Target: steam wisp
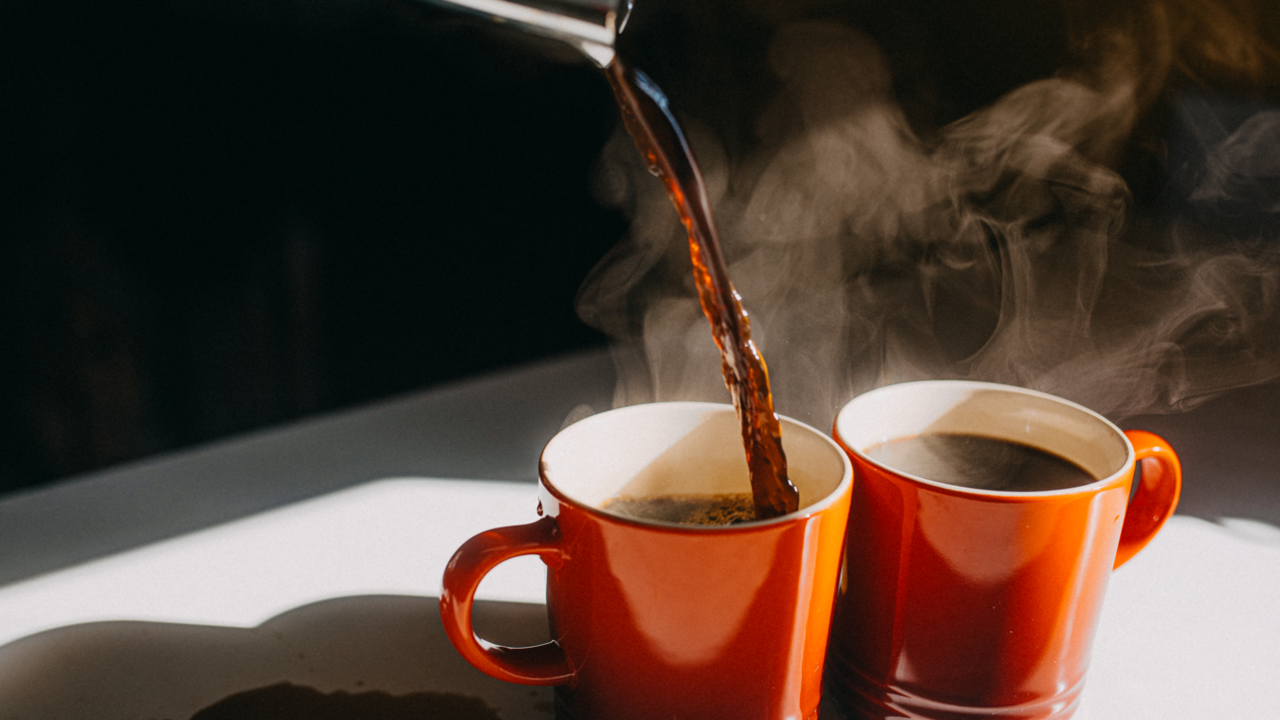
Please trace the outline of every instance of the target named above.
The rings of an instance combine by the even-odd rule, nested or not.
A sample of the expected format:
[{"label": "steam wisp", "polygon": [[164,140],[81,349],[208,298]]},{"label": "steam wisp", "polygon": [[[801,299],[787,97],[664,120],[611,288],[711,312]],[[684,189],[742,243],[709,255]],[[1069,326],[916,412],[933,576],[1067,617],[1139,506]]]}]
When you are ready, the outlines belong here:
[{"label": "steam wisp", "polygon": [[[1229,127],[1197,107],[1198,88],[1218,78],[1263,91],[1280,81],[1276,53],[1225,5],[1152,2],[1139,17],[1117,20],[1076,39],[1083,61],[1017,89],[969,115],[921,136],[893,97],[889,65],[873,40],[855,30],[831,23],[801,22],[784,26],[772,40],[768,58],[782,90],[761,115],[759,149],[730,163],[710,134],[691,137],[712,194],[731,273],[752,317],[756,341],[769,359],[777,410],[824,428],[842,403],[870,387],[903,380],[952,377],[1009,383],[1053,392],[1115,417],[1185,409],[1220,392],[1280,377],[1280,111],[1261,104]],[[724,400],[718,358],[693,292],[682,230],[659,184],[650,178],[624,135],[606,149],[599,194],[633,212],[631,235],[600,264],[582,288],[579,310],[585,320],[612,335],[620,374],[615,405],[674,399]],[[1164,106],[1176,109],[1164,200],[1139,206],[1118,168],[1146,120]],[[1201,23],[1194,30],[1182,20],[1189,12]]]}]

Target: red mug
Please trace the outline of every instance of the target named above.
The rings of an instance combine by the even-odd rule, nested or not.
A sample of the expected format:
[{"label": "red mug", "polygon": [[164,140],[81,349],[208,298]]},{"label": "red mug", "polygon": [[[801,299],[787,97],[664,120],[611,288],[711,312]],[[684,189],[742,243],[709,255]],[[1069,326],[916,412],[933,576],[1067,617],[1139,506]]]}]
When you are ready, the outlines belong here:
[{"label": "red mug", "polygon": [[[544,449],[540,462],[539,513],[544,517],[527,525],[494,529],[471,538],[453,555],[443,578],[440,610],[449,639],[468,662],[489,675],[513,683],[556,686],[557,718],[626,720],[790,720],[816,717],[852,480],[852,467],[832,439],[806,425],[781,419],[790,477],[800,491],[801,510],[778,518],[718,526],[693,526],[631,518],[600,508],[609,498],[751,492],[738,423],[732,406],[681,402],[631,406],[592,416],[561,431]],[[537,647],[509,649],[478,639],[471,625],[472,596],[484,575],[505,559],[537,553],[548,566],[547,605],[552,641]]]},{"label": "red mug", "polygon": [[[828,660],[828,689],[844,707],[867,719],[954,720],[993,716],[1012,720],[1061,720],[1072,716],[1077,706],[1110,573],[1150,541],[1175,509],[1182,476],[1176,453],[1160,437],[1141,431],[1123,432],[1098,414],[1068,401],[1022,388],[966,381],[928,381],[886,386],[858,397],[842,408],[835,422],[835,437],[854,462],[855,473],[845,559]],[[894,468],[923,459],[909,453],[896,460],[881,460],[892,441],[923,437],[926,442],[970,442],[954,436],[992,438],[1044,451],[1086,471],[1081,484],[1051,489],[983,489],[940,482]],[[994,479],[985,460],[969,483],[980,486]],[[1131,492],[1136,462],[1142,465],[1141,483]]]}]

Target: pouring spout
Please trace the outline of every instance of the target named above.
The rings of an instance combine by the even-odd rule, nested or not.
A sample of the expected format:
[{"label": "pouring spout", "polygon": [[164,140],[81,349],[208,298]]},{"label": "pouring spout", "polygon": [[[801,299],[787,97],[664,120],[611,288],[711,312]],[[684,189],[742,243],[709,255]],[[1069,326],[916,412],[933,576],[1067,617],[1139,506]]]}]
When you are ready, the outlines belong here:
[{"label": "pouring spout", "polygon": [[576,47],[603,69],[613,61],[615,40],[631,9],[631,0],[430,0],[438,4],[463,10],[487,17],[497,22],[511,23],[522,30],[564,41]]}]

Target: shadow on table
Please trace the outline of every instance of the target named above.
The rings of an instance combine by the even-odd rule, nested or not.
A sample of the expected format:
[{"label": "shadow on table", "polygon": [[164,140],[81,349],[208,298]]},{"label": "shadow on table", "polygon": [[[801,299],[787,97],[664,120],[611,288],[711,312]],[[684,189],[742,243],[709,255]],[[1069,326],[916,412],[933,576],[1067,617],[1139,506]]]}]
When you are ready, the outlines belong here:
[{"label": "shadow on table", "polygon": [[[477,672],[455,652],[444,634],[435,597],[364,596],[332,599],[297,608],[250,629],[130,621],[89,623],[46,631],[0,647],[0,720],[186,720],[199,713],[199,720],[307,719],[397,720],[401,718],[446,717],[458,720],[547,720],[552,717],[552,690],[503,683]],[[546,610],[540,605],[476,601],[474,622],[480,635],[506,645],[528,645],[547,641]]]}]

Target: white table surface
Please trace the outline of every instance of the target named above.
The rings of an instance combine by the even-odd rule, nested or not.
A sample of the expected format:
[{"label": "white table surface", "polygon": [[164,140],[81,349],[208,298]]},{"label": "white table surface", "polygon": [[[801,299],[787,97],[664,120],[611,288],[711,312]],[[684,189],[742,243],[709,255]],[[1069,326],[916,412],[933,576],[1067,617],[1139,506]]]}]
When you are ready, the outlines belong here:
[{"label": "white table surface", "polygon": [[[475,672],[451,650],[440,626],[435,601],[445,561],[462,541],[485,528],[534,520],[537,451],[577,405],[609,408],[613,375],[607,357],[597,352],[543,363],[100,473],[0,501],[0,720],[185,718],[229,695],[286,681],[328,692],[449,692],[479,697],[507,720],[550,718],[549,690],[506,685]],[[1151,544],[1112,578],[1079,719],[1118,720],[1280,717],[1274,691],[1280,684],[1280,394],[1273,386],[1237,393],[1180,416],[1142,418],[1127,424],[1160,432],[1180,450],[1187,476],[1180,512]],[[482,635],[506,644],[528,644],[546,639],[542,566],[534,558],[505,563],[481,586],[477,622]]]}]

